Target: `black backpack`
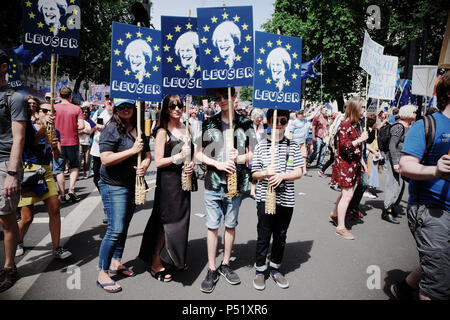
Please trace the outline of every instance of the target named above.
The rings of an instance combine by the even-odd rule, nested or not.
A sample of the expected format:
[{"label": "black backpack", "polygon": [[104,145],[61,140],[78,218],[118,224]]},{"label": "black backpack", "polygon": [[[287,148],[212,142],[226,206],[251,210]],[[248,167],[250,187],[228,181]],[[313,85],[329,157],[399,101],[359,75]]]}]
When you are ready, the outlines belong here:
[{"label": "black backpack", "polygon": [[389,152],[389,146],[391,135],[391,128],[395,125],[401,125],[403,128],[403,132],[404,130],[403,124],[397,123],[390,124],[389,123],[385,125],[378,131],[377,140],[379,150],[385,152]]}]

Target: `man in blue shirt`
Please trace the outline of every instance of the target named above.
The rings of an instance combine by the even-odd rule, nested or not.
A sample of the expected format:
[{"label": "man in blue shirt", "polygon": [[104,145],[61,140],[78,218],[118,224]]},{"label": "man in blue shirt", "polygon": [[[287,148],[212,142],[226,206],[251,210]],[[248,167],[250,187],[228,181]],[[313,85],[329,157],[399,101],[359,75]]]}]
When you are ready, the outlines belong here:
[{"label": "man in blue shirt", "polygon": [[417,121],[410,129],[406,137],[402,150],[403,154],[400,161],[400,175],[410,178],[408,208],[408,223],[416,241],[420,260],[420,265],[413,270],[402,283],[393,285],[390,291],[398,298],[409,298],[413,289],[419,287],[419,295],[421,300],[437,299],[442,300],[450,300],[450,161],[450,72],[446,72],[436,87],[439,111],[433,114],[436,126],[433,144],[428,152],[426,148],[426,137],[423,120]]},{"label": "man in blue shirt", "polygon": [[289,128],[290,133],[290,137],[293,141],[299,145],[304,162],[303,171],[303,175],[312,176],[306,172],[306,159],[308,155],[306,143],[306,140],[308,136],[311,125],[308,121],[304,116],[304,111],[303,109],[296,112],[296,120],[294,120]]}]

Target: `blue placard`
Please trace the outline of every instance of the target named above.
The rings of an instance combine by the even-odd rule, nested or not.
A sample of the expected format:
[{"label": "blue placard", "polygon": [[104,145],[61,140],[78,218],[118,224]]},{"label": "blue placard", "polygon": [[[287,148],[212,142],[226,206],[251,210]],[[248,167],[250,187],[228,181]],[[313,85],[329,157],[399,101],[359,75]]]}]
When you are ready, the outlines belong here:
[{"label": "blue placard", "polygon": [[9,86],[16,89],[20,89],[23,85],[21,79],[19,70],[19,66],[16,55],[13,49],[8,49],[7,48],[6,53],[9,57],[8,70],[6,74],[6,78],[8,85]]},{"label": "blue placard", "polygon": [[111,69],[110,90],[110,96],[114,98],[132,99],[143,101],[160,101],[162,97],[161,82],[161,67],[162,63],[161,48],[161,31],[115,22],[113,22],[112,31]]},{"label": "blue placard", "polygon": [[252,6],[241,6],[237,7],[197,8],[198,26],[198,30],[200,42],[200,58],[202,77],[202,84],[203,88],[211,88],[237,86],[247,86],[252,85],[254,72],[253,69],[254,41],[253,27]]},{"label": "blue placard", "polygon": [[42,51],[48,53],[55,53],[72,56],[79,56],[81,17],[80,0],[23,0],[23,17],[24,39],[24,48],[39,52]]},{"label": "blue placard", "polygon": [[301,65],[302,39],[294,37],[273,34],[257,31],[255,35],[255,71],[253,97],[253,107],[289,110],[299,110],[301,106]]},{"label": "blue placard", "polygon": [[162,57],[163,61],[162,69],[163,95],[167,94],[194,95],[206,95],[206,90],[202,89],[199,49],[199,39],[197,31],[197,18],[161,16]]}]

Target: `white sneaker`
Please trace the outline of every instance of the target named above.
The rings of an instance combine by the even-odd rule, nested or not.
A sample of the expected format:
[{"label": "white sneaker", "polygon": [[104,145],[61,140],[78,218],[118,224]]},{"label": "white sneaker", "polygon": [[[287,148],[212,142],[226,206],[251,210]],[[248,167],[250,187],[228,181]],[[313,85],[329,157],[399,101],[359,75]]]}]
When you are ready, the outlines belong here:
[{"label": "white sneaker", "polygon": [[23,242],[21,242],[17,244],[16,254],[15,255],[16,257],[21,256],[25,253],[24,252]]},{"label": "white sneaker", "polygon": [[370,199],[373,199],[378,198],[369,192],[364,192],[363,196]]}]

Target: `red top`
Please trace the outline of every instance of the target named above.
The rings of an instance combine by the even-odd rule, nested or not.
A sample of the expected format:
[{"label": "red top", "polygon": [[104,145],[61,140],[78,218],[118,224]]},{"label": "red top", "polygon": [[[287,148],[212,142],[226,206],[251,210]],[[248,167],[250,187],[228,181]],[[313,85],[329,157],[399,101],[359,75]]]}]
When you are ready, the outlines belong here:
[{"label": "red top", "polygon": [[61,146],[70,146],[79,145],[78,130],[78,119],[84,120],[81,107],[73,104],[67,103],[61,103],[54,106],[56,112],[55,117],[55,126],[56,130],[59,130],[61,137]]},{"label": "red top", "polygon": [[323,139],[328,129],[328,122],[322,114],[321,114],[315,118],[312,123],[313,127],[315,127],[315,136],[319,137],[319,138]]},{"label": "red top", "polygon": [[359,123],[352,124],[347,120],[345,120],[340,123],[338,134],[335,163],[334,161],[332,176],[332,183],[344,188],[353,187],[359,180],[361,169],[362,145],[353,146],[352,142],[360,137],[361,133]]}]

